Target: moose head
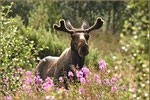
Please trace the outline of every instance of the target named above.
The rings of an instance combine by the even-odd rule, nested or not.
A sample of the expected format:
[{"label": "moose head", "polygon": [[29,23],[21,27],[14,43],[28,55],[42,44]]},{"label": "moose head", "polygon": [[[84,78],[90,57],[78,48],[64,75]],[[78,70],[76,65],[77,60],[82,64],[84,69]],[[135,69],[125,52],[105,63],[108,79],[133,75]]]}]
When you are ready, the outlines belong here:
[{"label": "moose head", "polygon": [[75,28],[71,25],[70,21],[66,21],[63,19],[62,18],[59,22],[59,25],[55,24],[54,23],[54,27],[53,25],[54,29],[65,32],[70,34],[72,39],[71,40],[71,50],[75,51],[73,52],[77,52],[77,53],[80,57],[84,57],[88,55],[89,51],[88,43],[90,32],[94,30],[99,29],[103,24],[103,20],[99,17],[98,17],[94,25],[90,27],[89,26],[87,21],[83,20],[82,23],[81,28]]}]

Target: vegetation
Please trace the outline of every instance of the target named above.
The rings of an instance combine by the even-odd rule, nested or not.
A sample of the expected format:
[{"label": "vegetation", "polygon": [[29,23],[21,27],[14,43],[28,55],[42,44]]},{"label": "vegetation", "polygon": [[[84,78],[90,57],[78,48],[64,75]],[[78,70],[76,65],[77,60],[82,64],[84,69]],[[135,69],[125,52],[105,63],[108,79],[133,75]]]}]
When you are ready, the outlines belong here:
[{"label": "vegetation", "polygon": [[[148,1],[130,1],[126,2],[122,1],[82,1],[83,2],[76,1],[66,2],[62,1],[58,2],[50,2],[46,1],[36,2],[29,2],[25,1],[21,2],[4,2],[0,2],[1,7],[0,12],[1,21],[0,22],[1,27],[0,32],[1,57],[0,62],[0,96],[2,100],[19,99],[42,99],[82,99],[130,99],[149,100],[149,69],[148,67],[149,63],[148,59],[149,47],[149,36],[148,32],[149,26],[148,5]],[[68,34],[56,31],[52,28],[54,23],[58,23],[59,19],[63,18],[71,21],[74,26],[78,27],[82,19],[86,19],[91,26],[99,15],[105,22],[103,28],[97,31],[91,33],[89,42],[90,46],[90,53],[86,58],[86,62],[83,68],[76,73],[68,72],[70,83],[68,91],[62,86],[64,86],[62,77],[59,78],[59,83],[55,86],[52,78],[47,78],[45,81],[39,78],[34,76],[35,67],[40,60],[46,56],[59,56],[65,48],[69,47],[70,38]],[[76,74],[78,79],[73,83],[72,76]],[[84,72],[85,77],[82,76]]]}]

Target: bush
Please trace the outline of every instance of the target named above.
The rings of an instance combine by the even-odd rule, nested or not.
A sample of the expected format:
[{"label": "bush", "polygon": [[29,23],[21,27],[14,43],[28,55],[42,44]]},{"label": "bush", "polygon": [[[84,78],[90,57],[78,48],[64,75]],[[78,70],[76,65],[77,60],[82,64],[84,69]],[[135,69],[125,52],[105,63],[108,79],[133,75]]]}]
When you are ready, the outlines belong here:
[{"label": "bush", "polygon": [[141,2],[130,2],[130,4],[127,9],[131,11],[136,10],[134,11],[135,13],[131,15],[133,16],[128,19],[130,20],[126,20],[124,25],[124,29],[122,30],[120,44],[121,42],[122,47],[122,51],[125,55],[131,57],[129,58],[133,63],[132,68],[133,66],[135,71],[136,69],[136,73],[137,75],[134,80],[137,84],[137,85],[140,90],[141,91],[137,91],[137,98],[141,98],[145,99],[146,97],[143,95],[140,94],[145,94],[143,93],[148,92],[148,88],[147,87],[149,83],[149,63],[148,59],[149,59],[148,55],[149,51],[149,24],[148,7],[148,3],[147,1],[143,2],[145,1]]},{"label": "bush", "polygon": [[[18,80],[13,79],[18,77],[16,70],[21,67],[24,69],[29,70],[34,67],[36,66],[36,61],[35,54],[36,56],[39,49],[33,47],[35,46],[34,41],[29,41],[28,38],[25,37],[18,33],[20,32],[17,25],[13,24],[18,20],[16,20],[13,18],[7,18],[7,14],[12,11],[10,9],[12,5],[10,6],[2,6],[2,10],[0,15],[2,15],[1,18],[1,31],[2,35],[0,37],[1,41],[0,45],[1,45],[1,66],[0,71],[1,69],[0,76],[0,85],[3,87],[0,87],[1,88],[1,92],[5,94],[3,95],[7,95],[7,93],[9,90],[12,91],[16,92],[16,91],[18,84]],[[8,85],[6,81],[11,81]],[[2,11],[7,10],[7,12],[5,13]],[[5,87],[5,91],[3,90]],[[12,2],[11,4],[13,4]]]},{"label": "bush", "polygon": [[100,54],[98,50],[96,49],[98,48],[94,48],[94,50],[92,46],[90,46],[89,53],[85,60],[85,64],[91,66],[95,66],[93,67],[98,68],[98,63],[100,59],[99,53]]},{"label": "bush", "polygon": [[[22,21],[20,16],[16,16],[15,19],[18,20],[16,24],[17,24],[21,34],[27,37],[31,40],[35,42],[36,45],[34,46],[39,47],[45,48],[41,51],[40,51],[38,56],[41,58],[44,58],[46,56],[50,56],[48,55],[55,56],[59,56],[63,51],[69,44],[67,44],[68,42],[68,38],[67,40],[66,35],[63,35],[62,32],[57,32],[53,31],[52,27],[56,19],[59,20],[59,19],[61,15],[57,16],[55,16],[54,18],[53,11],[51,15],[48,11],[51,10],[53,10],[55,7],[52,6],[50,10],[49,6],[54,3],[52,2],[46,4],[46,2],[38,2],[38,4],[35,4],[34,10],[33,8],[29,13],[28,18],[29,21],[27,22],[29,23],[28,26],[23,25],[23,21]],[[49,21],[52,17],[53,21],[54,22],[50,24]],[[44,3],[47,6],[45,7],[44,8]],[[65,37],[65,40],[61,39],[64,37]]]}]

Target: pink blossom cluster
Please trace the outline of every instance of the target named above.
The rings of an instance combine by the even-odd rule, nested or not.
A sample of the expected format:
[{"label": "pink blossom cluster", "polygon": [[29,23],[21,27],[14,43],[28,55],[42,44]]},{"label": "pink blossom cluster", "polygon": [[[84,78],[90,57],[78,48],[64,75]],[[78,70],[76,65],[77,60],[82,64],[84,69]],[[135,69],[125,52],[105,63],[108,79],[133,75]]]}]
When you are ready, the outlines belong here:
[{"label": "pink blossom cluster", "polygon": [[[78,89],[79,96],[87,90],[86,87],[92,87],[94,91],[95,88],[101,89],[100,92],[96,93],[95,92],[95,97],[99,98],[103,95],[110,91],[113,94],[118,93],[119,89],[120,88],[122,89],[122,92],[126,91],[127,89],[126,85],[124,83],[121,88],[118,84],[118,83],[121,78],[122,77],[110,77],[107,72],[106,74],[107,69],[106,64],[104,60],[101,60],[99,63],[99,71],[96,71],[96,73],[91,73],[89,69],[87,67],[83,67],[81,70],[77,70],[76,73],[74,73],[71,71],[68,72],[69,79],[70,78],[74,78],[72,77],[76,76],[78,81],[80,82],[77,89]],[[65,92],[66,93],[70,93],[68,92],[74,91],[75,88],[72,88],[68,90],[65,89],[63,85],[58,85],[58,87],[54,85],[54,80],[49,77],[48,77],[44,80],[41,79],[40,76],[31,77],[33,76],[31,71],[26,71],[24,74],[22,68],[18,68],[18,72],[16,73],[23,73],[23,74],[25,78],[23,79],[22,80],[20,76],[19,78],[20,84],[22,81],[22,85],[19,86],[20,91],[25,91],[25,93],[33,95],[32,94],[33,92],[38,91],[45,93],[46,92],[53,92],[56,90],[60,92],[61,91]],[[64,81],[63,77],[59,77],[59,82],[61,83],[65,82]],[[11,95],[10,97],[9,95],[4,98],[7,100],[11,100]],[[5,81],[8,85],[8,78],[6,78]],[[136,87],[135,87],[131,90],[135,91]],[[45,95],[45,98],[48,98],[48,95]],[[4,90],[6,87],[5,85]],[[73,81],[72,79],[71,81]],[[97,89],[96,91],[98,91]]]}]

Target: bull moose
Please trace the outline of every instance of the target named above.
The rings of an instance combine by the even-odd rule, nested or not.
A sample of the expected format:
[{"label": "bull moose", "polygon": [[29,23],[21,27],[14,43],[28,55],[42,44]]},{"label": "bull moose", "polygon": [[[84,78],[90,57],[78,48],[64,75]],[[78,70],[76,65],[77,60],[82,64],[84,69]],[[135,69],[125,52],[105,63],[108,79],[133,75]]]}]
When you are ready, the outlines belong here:
[{"label": "bull moose", "polygon": [[43,80],[47,78],[45,77],[54,77],[52,78],[57,79],[61,76],[64,76],[65,73],[64,72],[68,73],[69,70],[72,70],[72,67],[70,66],[76,66],[74,67],[75,69],[77,65],[78,66],[80,70],[84,64],[85,58],[85,56],[87,56],[89,52],[88,42],[90,33],[92,31],[101,28],[103,24],[103,20],[99,17],[98,17],[94,25],[90,27],[89,26],[87,21],[83,20],[82,23],[81,28],[74,28],[68,20],[66,21],[63,19],[62,18],[59,22],[59,25],[55,24],[53,26],[54,29],[56,30],[65,32],[70,34],[71,36],[71,47],[64,50],[64,52],[59,56],[61,57],[56,57],[48,56],[46,57],[37,65],[36,70],[36,75],[39,75]]}]

